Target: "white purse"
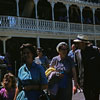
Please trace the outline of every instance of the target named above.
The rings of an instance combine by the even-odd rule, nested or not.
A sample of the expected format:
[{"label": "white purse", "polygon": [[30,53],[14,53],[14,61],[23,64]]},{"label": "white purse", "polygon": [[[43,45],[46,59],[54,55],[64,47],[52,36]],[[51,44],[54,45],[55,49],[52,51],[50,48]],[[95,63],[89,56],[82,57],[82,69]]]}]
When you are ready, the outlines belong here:
[{"label": "white purse", "polygon": [[16,100],[27,100],[29,99],[25,98],[25,92],[23,90],[19,92],[17,97]]}]

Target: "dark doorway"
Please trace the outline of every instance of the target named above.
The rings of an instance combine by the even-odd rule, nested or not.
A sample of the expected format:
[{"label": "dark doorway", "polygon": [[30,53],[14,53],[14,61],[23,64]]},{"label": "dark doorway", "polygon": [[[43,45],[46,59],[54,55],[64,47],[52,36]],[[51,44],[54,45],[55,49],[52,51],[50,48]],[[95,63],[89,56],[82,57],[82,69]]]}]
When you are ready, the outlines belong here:
[{"label": "dark doorway", "polygon": [[67,12],[66,7],[63,3],[59,2],[55,4],[54,9],[54,17],[55,21],[60,21],[67,22]]},{"label": "dark doorway", "polygon": [[53,59],[51,58],[55,56],[58,54],[56,50],[56,47],[59,42],[64,42],[68,43],[68,40],[66,39],[40,39],[41,43],[41,47],[44,49],[45,53],[48,57],[49,59]]},{"label": "dark doorway", "polygon": [[[36,39],[35,38],[21,38],[21,37],[14,37],[8,40],[7,39],[6,48],[7,50],[6,50],[7,52],[10,56],[11,57],[11,63],[13,68],[13,73],[15,73],[15,66],[16,66],[16,71],[20,68],[21,65],[21,59],[20,58],[22,57],[20,56],[20,51],[19,51],[20,46],[24,43],[30,43],[36,46]],[[17,73],[17,72],[16,72]],[[16,75],[17,75],[17,74]]]},{"label": "dark doorway", "polygon": [[16,1],[17,0],[0,0],[0,15],[5,15],[12,16],[16,16],[17,14]]}]

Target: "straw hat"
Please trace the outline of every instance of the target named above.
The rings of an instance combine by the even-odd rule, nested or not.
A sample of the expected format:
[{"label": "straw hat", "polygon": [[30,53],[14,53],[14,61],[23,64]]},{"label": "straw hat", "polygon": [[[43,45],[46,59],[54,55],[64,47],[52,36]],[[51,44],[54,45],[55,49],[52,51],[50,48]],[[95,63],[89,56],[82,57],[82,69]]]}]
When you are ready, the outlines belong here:
[{"label": "straw hat", "polygon": [[86,35],[79,34],[75,40],[72,41],[77,43],[78,42],[80,42],[89,43],[88,38],[88,36]]}]

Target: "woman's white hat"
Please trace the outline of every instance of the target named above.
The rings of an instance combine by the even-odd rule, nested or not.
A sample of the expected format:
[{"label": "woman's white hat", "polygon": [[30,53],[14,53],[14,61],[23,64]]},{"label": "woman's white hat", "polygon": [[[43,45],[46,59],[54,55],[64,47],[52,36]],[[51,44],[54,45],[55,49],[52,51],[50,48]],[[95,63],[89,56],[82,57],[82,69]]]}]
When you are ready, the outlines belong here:
[{"label": "woman's white hat", "polygon": [[59,51],[59,47],[61,47],[63,45],[69,46],[68,45],[66,42],[61,42],[57,45],[56,49],[58,53]]}]

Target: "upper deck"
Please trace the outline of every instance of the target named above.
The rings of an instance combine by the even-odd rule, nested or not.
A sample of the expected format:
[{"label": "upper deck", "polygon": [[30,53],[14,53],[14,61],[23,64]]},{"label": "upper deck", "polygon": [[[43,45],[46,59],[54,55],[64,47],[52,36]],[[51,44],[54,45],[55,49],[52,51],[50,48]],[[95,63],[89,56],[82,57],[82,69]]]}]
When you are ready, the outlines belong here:
[{"label": "upper deck", "polygon": [[96,35],[100,35],[100,25],[85,24],[73,23],[64,22],[54,21],[45,20],[26,18],[18,17],[4,16],[0,16],[0,36],[12,36],[19,37],[17,36],[24,37],[31,37],[29,36],[35,37],[39,35],[40,37],[53,38],[59,38],[59,36],[62,36],[63,38],[67,38],[67,36],[71,36],[75,35],[76,36],[78,34],[86,34],[96,36]]},{"label": "upper deck", "polygon": [[[15,3],[16,7],[16,9],[17,10],[9,9],[9,13],[2,15],[3,9],[0,15],[0,36],[6,36],[25,37],[35,37],[39,36],[41,38],[72,38],[76,36],[78,34],[87,34],[93,37],[94,38],[95,36],[98,40],[99,39],[100,31],[100,15],[99,17],[100,9],[100,3],[95,2],[91,2],[79,0],[42,0],[42,3],[41,0],[31,0],[24,2],[25,6],[24,5],[23,10],[21,10],[22,8],[22,4],[21,6],[22,0],[16,0],[16,2],[15,2],[11,3],[14,5],[14,3]],[[5,4],[2,0],[0,2],[4,4]],[[32,17],[30,14],[31,13],[34,15]],[[34,11],[34,13],[32,13],[33,9]],[[7,3],[6,3],[7,6],[9,4]],[[15,13],[13,12],[14,10],[15,12]],[[27,13],[28,12],[30,13]]]}]

